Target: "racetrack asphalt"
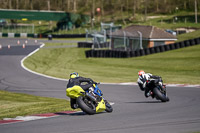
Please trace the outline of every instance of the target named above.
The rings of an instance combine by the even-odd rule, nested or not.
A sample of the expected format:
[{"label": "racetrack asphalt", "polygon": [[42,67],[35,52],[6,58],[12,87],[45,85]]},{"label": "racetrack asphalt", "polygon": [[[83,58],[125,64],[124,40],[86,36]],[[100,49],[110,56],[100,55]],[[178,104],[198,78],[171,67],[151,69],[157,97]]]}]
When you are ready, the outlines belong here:
[{"label": "racetrack asphalt", "polygon": [[[3,133],[74,133],[90,132],[101,133],[177,133],[185,133],[197,131],[200,131],[200,105],[199,107],[200,99],[199,95],[200,93],[200,88],[196,87],[177,87],[173,86],[167,87],[167,90],[170,101],[165,103],[162,103],[154,99],[144,97],[144,95],[136,85],[100,84],[100,88],[104,94],[104,97],[109,101],[115,103],[113,106],[114,111],[111,113],[102,113],[94,115],[87,115],[81,112],[73,114],[64,114],[59,116],[46,119],[41,119],[32,121],[9,124],[4,124],[0,125],[0,132]],[[20,61],[31,52],[38,48],[44,40],[39,40],[36,44],[34,39],[29,39],[26,48],[22,48],[22,44],[17,44],[17,39],[0,38],[0,43],[3,47],[0,50],[0,90],[5,90],[13,92],[25,93],[40,96],[62,98],[67,99],[65,93],[65,89],[67,82],[62,80],[56,80],[31,73],[22,68]],[[27,39],[20,39],[20,42],[25,42]],[[11,45],[11,49],[8,49],[7,45]]]}]

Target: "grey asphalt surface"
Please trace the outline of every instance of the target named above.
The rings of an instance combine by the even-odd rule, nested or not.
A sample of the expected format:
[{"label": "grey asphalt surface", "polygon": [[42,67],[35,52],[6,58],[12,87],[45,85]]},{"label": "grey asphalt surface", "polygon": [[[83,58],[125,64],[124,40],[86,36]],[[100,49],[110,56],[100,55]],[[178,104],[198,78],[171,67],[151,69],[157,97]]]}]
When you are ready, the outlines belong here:
[{"label": "grey asphalt surface", "polygon": [[[154,99],[149,98],[145,98],[143,92],[139,90],[138,86],[130,85],[111,85],[101,84],[100,87],[106,99],[116,104],[113,105],[114,111],[111,113],[102,113],[94,115],[86,115],[82,112],[70,115],[63,115],[56,117],[45,119],[17,123],[0,125],[0,132],[3,133],[80,133],[84,132],[91,133],[89,132],[102,133],[185,133],[197,131],[200,131],[200,88],[186,87],[168,87],[167,90],[170,102],[162,103]],[[66,82],[43,77],[30,73],[22,68],[20,62],[28,53],[39,47],[39,41],[35,45],[34,40],[30,39],[25,49],[15,43],[17,39],[12,39],[0,38],[0,44],[4,46],[0,51],[0,90],[5,90],[15,92],[31,94],[41,96],[64,98],[66,99],[65,90]],[[10,49],[6,48],[8,44],[13,45]],[[137,79],[133,79],[134,82]]]}]

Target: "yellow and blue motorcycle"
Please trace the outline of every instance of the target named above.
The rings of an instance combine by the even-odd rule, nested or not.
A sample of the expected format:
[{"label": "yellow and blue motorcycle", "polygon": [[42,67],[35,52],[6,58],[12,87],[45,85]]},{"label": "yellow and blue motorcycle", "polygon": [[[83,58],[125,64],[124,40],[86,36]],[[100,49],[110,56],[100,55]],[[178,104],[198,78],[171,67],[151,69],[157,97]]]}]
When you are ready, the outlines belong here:
[{"label": "yellow and blue motorcycle", "polygon": [[101,112],[105,111],[108,112],[112,112],[113,110],[113,109],[109,102],[103,98],[103,95],[101,91],[98,86],[99,83],[95,83],[97,84],[93,84],[93,86],[86,91],[85,91],[79,86],[75,86],[71,88],[68,88],[66,91],[67,96],[71,98],[76,99],[78,107],[84,112],[90,115],[92,115]]}]

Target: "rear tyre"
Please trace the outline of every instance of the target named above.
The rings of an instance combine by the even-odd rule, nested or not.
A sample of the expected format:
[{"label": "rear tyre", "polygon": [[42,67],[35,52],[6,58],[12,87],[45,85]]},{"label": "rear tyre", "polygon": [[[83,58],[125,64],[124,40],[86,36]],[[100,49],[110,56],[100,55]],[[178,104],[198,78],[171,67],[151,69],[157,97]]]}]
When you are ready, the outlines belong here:
[{"label": "rear tyre", "polygon": [[89,100],[86,98],[82,96],[80,96],[77,98],[77,103],[79,108],[80,107],[82,111],[90,115],[92,115],[96,113],[96,108],[94,104]]},{"label": "rear tyre", "polygon": [[162,102],[166,102],[170,100],[169,99],[166,95],[166,94],[161,93],[157,87],[156,86],[153,90],[153,91],[155,95],[156,99],[160,99]]}]

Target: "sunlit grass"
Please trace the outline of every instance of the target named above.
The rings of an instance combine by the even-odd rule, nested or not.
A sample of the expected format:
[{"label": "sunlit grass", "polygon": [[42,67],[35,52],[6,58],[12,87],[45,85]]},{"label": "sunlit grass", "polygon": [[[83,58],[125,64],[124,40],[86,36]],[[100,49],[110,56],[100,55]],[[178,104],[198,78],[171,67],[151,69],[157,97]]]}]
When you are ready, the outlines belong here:
[{"label": "sunlit grass", "polygon": [[49,75],[62,78],[68,78],[69,73],[76,71],[82,76],[89,77],[99,82],[112,82],[116,83],[121,82],[136,82],[137,78],[137,72],[142,69],[153,74],[162,76],[164,81],[168,83],[200,84],[200,45],[196,45],[191,47],[183,48],[176,50],[140,57],[134,58],[128,58],[124,59],[116,58],[85,58],[85,50],[88,49],[80,48],[66,48],[46,49],[42,49],[38,52],[32,56],[25,60],[25,66],[35,71]]},{"label": "sunlit grass", "polygon": [[51,98],[35,96],[25,94],[13,93],[5,91],[0,91],[0,119],[6,118],[10,118],[18,116],[22,116],[35,114],[48,113],[53,113],[63,111],[73,110],[70,108],[69,101],[62,99]]}]

